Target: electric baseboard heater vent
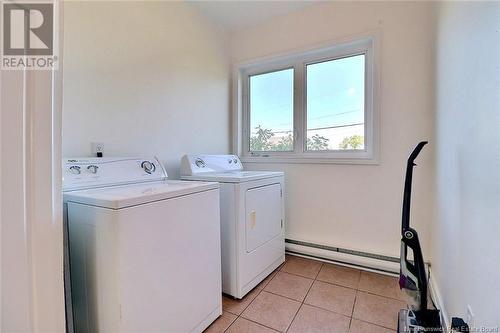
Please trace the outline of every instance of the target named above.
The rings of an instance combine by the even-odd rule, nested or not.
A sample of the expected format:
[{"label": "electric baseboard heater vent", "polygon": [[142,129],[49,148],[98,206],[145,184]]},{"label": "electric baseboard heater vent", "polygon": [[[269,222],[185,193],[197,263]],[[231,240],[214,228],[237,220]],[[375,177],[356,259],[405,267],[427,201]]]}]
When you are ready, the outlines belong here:
[{"label": "electric baseboard heater vent", "polygon": [[366,269],[380,271],[393,274],[397,274],[399,271],[400,258],[384,255],[331,246],[324,245],[290,239],[285,239],[287,252],[296,255],[309,257],[325,261],[329,261],[345,265],[358,267]]}]

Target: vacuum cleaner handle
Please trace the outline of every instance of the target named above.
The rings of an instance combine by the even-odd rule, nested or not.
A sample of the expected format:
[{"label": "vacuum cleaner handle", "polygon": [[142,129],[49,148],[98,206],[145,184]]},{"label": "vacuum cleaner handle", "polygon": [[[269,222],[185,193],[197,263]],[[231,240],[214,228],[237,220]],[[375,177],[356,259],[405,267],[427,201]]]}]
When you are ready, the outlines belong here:
[{"label": "vacuum cleaner handle", "polygon": [[412,181],[413,167],[417,164],[413,163],[423,148],[429,141],[423,141],[419,142],[410,155],[407,162],[406,175],[405,182],[403,199],[402,222],[402,236],[404,236],[404,231],[410,227],[410,217],[411,195]]},{"label": "vacuum cleaner handle", "polygon": [[419,142],[410,155],[408,159],[408,166],[410,163],[414,165],[414,161],[419,154],[423,148],[428,142],[429,141],[423,141]]}]

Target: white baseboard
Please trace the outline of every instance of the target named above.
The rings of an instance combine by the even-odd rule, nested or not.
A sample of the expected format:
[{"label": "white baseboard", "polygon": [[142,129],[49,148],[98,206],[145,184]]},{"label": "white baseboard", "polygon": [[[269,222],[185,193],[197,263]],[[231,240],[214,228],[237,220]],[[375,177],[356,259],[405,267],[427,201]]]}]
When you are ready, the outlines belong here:
[{"label": "white baseboard", "polygon": [[432,271],[431,267],[429,267],[429,292],[432,300],[433,300],[436,307],[440,311],[442,323],[445,328],[449,328],[451,325],[448,314],[444,305],[443,298],[436,280],[433,278]]}]

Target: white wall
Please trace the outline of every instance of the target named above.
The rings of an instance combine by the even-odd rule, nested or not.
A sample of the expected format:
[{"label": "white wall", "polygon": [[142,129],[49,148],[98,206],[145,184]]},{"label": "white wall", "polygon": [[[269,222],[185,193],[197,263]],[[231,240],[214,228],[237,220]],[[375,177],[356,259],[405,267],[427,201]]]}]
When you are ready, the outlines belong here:
[{"label": "white wall", "polygon": [[467,304],[470,304],[475,315],[477,327],[500,327],[500,319],[498,282],[500,278],[500,60],[500,3],[472,3],[446,2],[441,4],[438,17],[437,54],[437,122],[436,126],[437,138],[436,162],[437,166],[437,222],[433,224],[433,272],[445,307],[449,315],[465,317]]},{"label": "white wall", "polygon": [[180,157],[186,153],[227,153],[229,149],[229,76],[225,45],[225,36],[188,4],[181,2],[66,2],[65,6],[64,49],[63,156],[88,156],[90,152],[90,142],[104,142],[106,156],[156,154],[165,162],[171,179],[177,177]]},{"label": "white wall", "polygon": [[231,38],[231,49],[232,61],[236,63],[310,47],[350,36],[375,30],[381,31],[381,93],[379,97],[381,120],[381,154],[379,166],[368,165],[246,164],[249,169],[285,170],[286,174],[286,212],[287,216],[286,237],[294,239],[347,248],[398,256],[400,240],[401,206],[405,164],[408,155],[419,140],[428,139],[431,144],[422,154],[414,179],[413,213],[415,225],[420,232],[424,248],[429,249],[428,225],[433,216],[433,196],[432,183],[434,138],[433,133],[433,95],[434,33],[433,16],[434,4],[429,2],[332,2],[309,7],[252,28],[237,32]]}]

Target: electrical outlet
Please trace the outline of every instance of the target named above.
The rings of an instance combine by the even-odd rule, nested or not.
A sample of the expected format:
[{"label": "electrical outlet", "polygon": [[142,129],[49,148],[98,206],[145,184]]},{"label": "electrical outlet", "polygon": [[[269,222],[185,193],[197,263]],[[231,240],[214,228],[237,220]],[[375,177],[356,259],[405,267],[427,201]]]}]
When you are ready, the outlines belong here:
[{"label": "electrical outlet", "polygon": [[98,153],[102,154],[103,156],[104,152],[104,144],[99,142],[92,142],[91,145],[91,152],[94,157],[98,155]]},{"label": "electrical outlet", "polygon": [[471,330],[474,328],[475,328],[475,321],[474,314],[472,310],[471,305],[469,305],[468,303],[467,308],[466,322]]}]

